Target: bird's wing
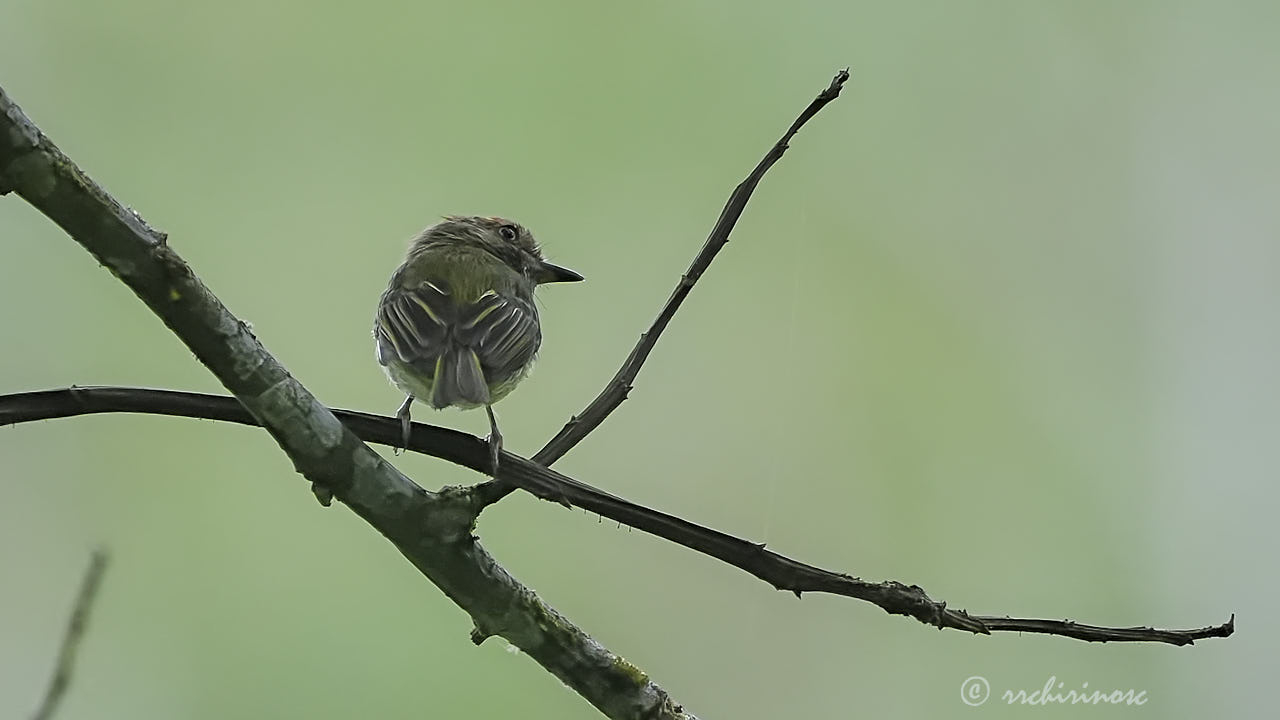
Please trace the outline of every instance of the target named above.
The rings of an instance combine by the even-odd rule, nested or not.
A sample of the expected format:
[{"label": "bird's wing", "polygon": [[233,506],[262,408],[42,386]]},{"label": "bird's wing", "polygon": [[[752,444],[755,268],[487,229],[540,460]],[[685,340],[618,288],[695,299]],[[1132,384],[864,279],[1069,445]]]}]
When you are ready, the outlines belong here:
[{"label": "bird's wing", "polygon": [[492,290],[483,293],[477,301],[460,312],[456,335],[462,343],[476,352],[486,377],[492,382],[500,382],[516,375],[533,360],[541,341],[541,333],[537,313],[531,301],[515,296],[500,294]]},{"label": "bird's wing", "polygon": [[388,291],[379,305],[375,330],[379,362],[385,366],[395,358],[404,363],[434,367],[435,360],[445,351],[450,326],[456,322],[457,312],[456,305],[447,292],[429,282],[424,282],[413,288],[399,288]]},{"label": "bird's wing", "polygon": [[491,382],[500,382],[514,376],[533,359],[542,338],[536,310],[531,302],[515,296],[486,291],[475,302],[459,306],[446,290],[430,282],[423,282],[418,287],[396,289],[386,295],[379,307],[376,328],[379,362],[385,366],[393,358],[434,371],[435,361],[451,346],[473,350],[478,358],[485,377]]}]

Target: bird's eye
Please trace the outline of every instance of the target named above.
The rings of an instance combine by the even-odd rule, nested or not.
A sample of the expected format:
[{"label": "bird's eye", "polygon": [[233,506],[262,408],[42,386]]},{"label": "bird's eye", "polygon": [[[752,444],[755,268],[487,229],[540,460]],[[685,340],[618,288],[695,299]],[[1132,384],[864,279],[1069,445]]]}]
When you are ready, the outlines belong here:
[{"label": "bird's eye", "polygon": [[504,240],[510,242],[515,241],[518,235],[516,227],[512,225],[503,225],[498,228],[499,236]]}]

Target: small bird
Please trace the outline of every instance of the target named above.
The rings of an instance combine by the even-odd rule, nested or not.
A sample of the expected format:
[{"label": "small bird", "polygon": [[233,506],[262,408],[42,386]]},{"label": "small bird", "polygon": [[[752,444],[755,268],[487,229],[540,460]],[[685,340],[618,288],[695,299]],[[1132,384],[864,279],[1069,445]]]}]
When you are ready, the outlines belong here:
[{"label": "small bird", "polygon": [[410,407],[416,398],[438,409],[452,406],[467,409],[485,406],[491,428],[489,440],[492,472],[496,475],[502,440],[491,405],[506,396],[528,373],[541,343],[541,328],[534,300],[534,288],[541,283],[582,281],[582,275],[546,261],[531,233],[516,222],[496,217],[449,216],[425,230],[413,240],[403,263],[396,269],[378,304],[374,327],[377,359],[395,385],[408,395],[396,414],[401,422],[404,447],[408,446],[411,430]]}]

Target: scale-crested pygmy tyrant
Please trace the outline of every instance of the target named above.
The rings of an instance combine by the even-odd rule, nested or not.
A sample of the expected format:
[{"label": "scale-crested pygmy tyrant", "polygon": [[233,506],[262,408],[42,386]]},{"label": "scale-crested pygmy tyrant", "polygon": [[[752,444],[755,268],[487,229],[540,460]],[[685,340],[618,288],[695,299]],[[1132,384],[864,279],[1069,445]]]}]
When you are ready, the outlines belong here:
[{"label": "scale-crested pygmy tyrant", "polygon": [[582,275],[545,261],[530,231],[504,218],[450,216],[421,232],[412,242],[404,262],[397,268],[380,300],[375,319],[376,357],[394,384],[408,395],[396,414],[402,423],[403,443],[407,448],[411,429],[409,409],[415,398],[439,409],[451,406],[467,409],[485,406],[491,425],[490,444],[492,470],[496,474],[502,439],[491,406],[510,392],[527,375],[541,342],[541,329],[533,295],[537,284],[583,280]]}]

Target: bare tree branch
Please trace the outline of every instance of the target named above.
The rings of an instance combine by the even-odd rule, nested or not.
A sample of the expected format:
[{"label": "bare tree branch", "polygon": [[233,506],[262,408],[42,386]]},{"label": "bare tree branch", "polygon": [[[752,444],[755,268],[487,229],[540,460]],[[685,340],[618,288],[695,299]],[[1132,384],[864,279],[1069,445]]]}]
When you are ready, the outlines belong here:
[{"label": "bare tree branch", "polygon": [[81,584],[56,661],[54,673],[41,704],[33,716],[33,720],[50,720],[70,683],[77,652],[88,626],[89,616],[107,566],[109,556],[105,549],[100,548],[93,552],[88,566],[82,579]]},{"label": "bare tree branch", "polygon": [[[1112,628],[1064,621],[971,615],[931,599],[921,587],[893,581],[872,582],[811,566],[767,550],[763,545],[739,538],[628,501],[505,451],[500,464],[500,478],[541,498],[576,506],[673,542],[737,567],[781,590],[795,593],[824,592],[871,602],[891,614],[906,615],[933,626],[984,634],[998,631],[1040,633],[1100,642],[1159,642],[1185,646],[1199,639],[1230,636],[1234,630],[1234,616],[1225,624],[1189,630],[1168,630],[1148,628]],[[173,391],[110,387],[80,387],[0,396],[0,425],[106,412],[130,412],[201,418],[256,425],[256,421],[234,398]],[[484,440],[458,431],[415,422],[408,450],[424,453],[484,473],[488,471],[488,445]],[[403,443],[398,419],[345,410],[331,411],[363,440],[394,447]]]},{"label": "bare tree branch", "polygon": [[[805,124],[828,104],[837,98],[850,75],[847,68],[835,74],[829,85],[808,105],[744,180],[733,190],[702,248],[676,286],[668,300],[648,330],[643,333],[619,370],[597,397],[579,414],[575,416],[531,458],[534,462],[549,467],[595,429],[626,399],[641,368],[663,332],[694,286],[729,239],[730,234],[756,187],[766,173],[786,152],[790,141]],[[494,485],[485,490],[488,502],[495,502],[512,490],[499,479],[495,479]]]},{"label": "bare tree branch", "polygon": [[0,88],[0,192],[13,191],[60,226],[138,296],[202,362],[267,431],[323,498],[332,493],[393,543],[432,583],[472,616],[477,637],[500,634],[611,718],[686,718],[690,716],[642,672],[596,642],[508,574],[470,534],[481,505],[470,489],[448,489],[435,493],[423,490],[362,442],[283,367],[199,279],[159,233],[93,182],[27,118]]},{"label": "bare tree branch", "polygon": [[[708,239],[656,319],[603,392],[529,460],[505,452],[498,478],[472,488],[450,488],[434,493],[421,489],[360,441],[396,445],[400,438],[398,420],[324,407],[261,346],[246,326],[231,314],[166,243],[166,238],[105,193],[56,148],[0,90],[0,195],[13,190],[60,225],[143,300],[235,396],[229,397],[124,388],[77,388],[0,397],[0,424],[100,412],[144,412],[208,418],[265,427],[323,499],[334,495],[387,537],[417,568],[474,618],[473,641],[501,634],[611,718],[680,718],[691,717],[643,673],[599,645],[507,574],[470,534],[479,512],[518,486],[541,498],[587,509],[727,562],[795,595],[816,590],[870,601],[890,613],[912,616],[927,624],[985,634],[994,631],[1038,632],[1095,641],[1150,641],[1184,645],[1198,639],[1231,635],[1234,622],[1192,630],[1100,627],[1064,621],[975,616],[930,599],[921,588],[892,581],[874,583],[800,563],[752,543],[616,497],[544,467],[576,445],[622,403],[661,333],[725,242],[757,184],[788,147],[788,142],[809,119],[838,96],[849,74],[842,70],[803,112],[730,197]],[[416,423],[410,448],[484,472],[488,465],[485,441],[454,431]]]}]

